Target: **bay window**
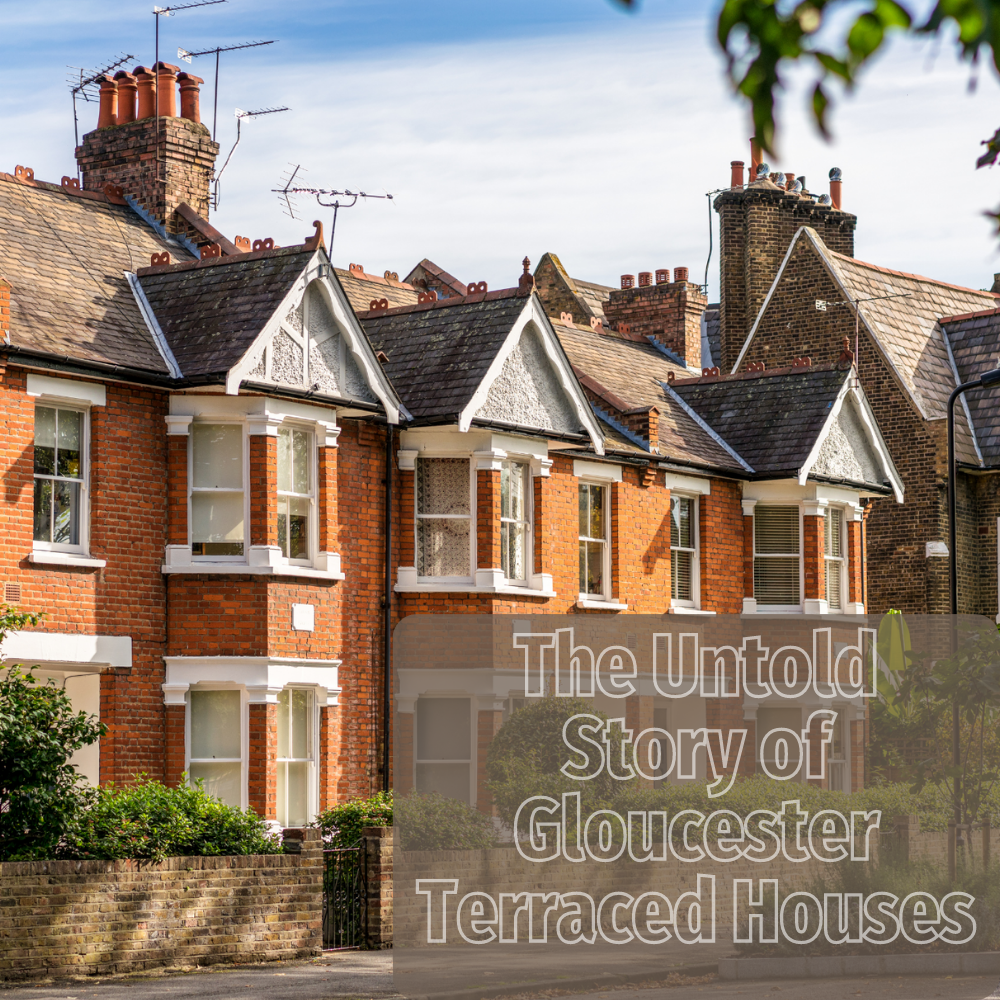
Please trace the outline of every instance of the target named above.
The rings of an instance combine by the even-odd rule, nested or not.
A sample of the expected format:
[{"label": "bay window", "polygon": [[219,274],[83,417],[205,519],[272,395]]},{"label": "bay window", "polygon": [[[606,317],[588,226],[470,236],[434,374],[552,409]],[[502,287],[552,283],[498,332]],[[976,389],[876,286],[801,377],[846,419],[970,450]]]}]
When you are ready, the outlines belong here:
[{"label": "bay window", "polygon": [[698,601],[697,584],[698,579],[697,548],[698,533],[697,524],[697,502],[693,497],[671,496],[671,598],[674,605],[695,607]]},{"label": "bay window", "polygon": [[469,458],[421,458],[416,459],[416,556],[418,577],[470,581],[472,572],[471,566],[472,552],[471,464]]},{"label": "bay window", "polygon": [[838,507],[828,507],[824,514],[824,553],[826,597],[830,610],[842,610],[844,606],[843,595],[844,546],[843,541],[843,509]]},{"label": "bay window", "polygon": [[608,598],[610,587],[608,486],[580,482],[578,490],[579,524],[579,587],[581,595],[589,597]]},{"label": "bay window", "polygon": [[529,491],[530,483],[530,473],[528,464],[512,461],[504,461],[501,466],[501,564],[504,576],[509,581],[527,584],[530,568],[531,554],[529,513],[530,507]]},{"label": "bay window", "polygon": [[231,559],[245,557],[245,539],[244,432],[241,424],[194,422],[191,431],[191,552],[195,556]]},{"label": "bay window", "polygon": [[416,744],[415,775],[417,791],[423,793],[438,792],[447,797],[471,803],[472,740],[471,703],[470,698],[441,697],[420,697],[416,703]]},{"label": "bay window", "polygon": [[33,538],[35,547],[66,551],[82,551],[86,527],[83,509],[85,493],[87,449],[87,412],[80,410],[36,404],[34,434],[34,523]]},{"label": "bay window", "polygon": [[278,542],[284,558],[292,562],[309,562],[311,553],[311,525],[314,507],[313,484],[313,434],[304,429],[283,426],[278,429],[277,442],[278,526]]},{"label": "bay window", "polygon": [[277,730],[277,818],[283,827],[299,827],[309,823],[316,811],[313,793],[315,782],[314,722],[315,710],[315,696],[311,689],[287,688],[278,695]]},{"label": "bay window", "polygon": [[758,605],[799,610],[801,602],[801,546],[800,515],[799,506],[771,506],[759,504],[754,509],[754,597]]},{"label": "bay window", "polygon": [[243,719],[242,696],[239,690],[196,690],[189,691],[189,740],[188,775],[192,784],[202,778],[206,792],[227,804],[239,807],[243,807]]}]

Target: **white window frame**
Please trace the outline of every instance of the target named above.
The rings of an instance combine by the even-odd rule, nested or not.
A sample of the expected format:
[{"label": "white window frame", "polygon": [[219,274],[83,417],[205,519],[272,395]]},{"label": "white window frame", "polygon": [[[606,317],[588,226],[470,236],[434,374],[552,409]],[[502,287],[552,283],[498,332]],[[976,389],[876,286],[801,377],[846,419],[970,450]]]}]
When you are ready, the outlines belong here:
[{"label": "white window frame", "polygon": [[503,473],[503,466],[520,465],[526,470],[524,512],[526,517],[522,520],[504,517],[501,504],[500,530],[501,568],[503,565],[505,550],[503,543],[503,524],[524,524],[525,528],[524,551],[523,556],[524,560],[525,574],[524,578],[514,578],[505,575],[504,580],[508,585],[529,588],[534,570],[534,477],[532,472],[530,458],[512,455],[501,462],[501,477]]},{"label": "white window frame", "polygon": [[[54,482],[63,481],[79,483],[79,542],[74,544],[32,540],[33,552],[46,552],[72,554],[86,556],[90,550],[90,513],[91,503],[90,492],[91,408],[81,401],[71,402],[50,399],[44,396],[38,396],[33,399],[35,410],[39,407],[77,412],[82,415],[81,428],[81,478],[73,479],[56,475],[36,475],[32,466],[32,534],[34,534],[34,484],[37,479],[47,479]],[[32,424],[32,445],[34,450],[36,419],[33,411]]]},{"label": "white window frame", "polygon": [[[302,758],[283,758],[276,756],[276,768],[282,764],[307,762],[311,765],[308,786],[307,813],[307,822],[311,821],[319,811],[319,775],[320,725],[321,721],[319,699],[315,686],[300,685],[287,685],[282,691],[304,690],[312,694],[312,719],[311,758],[304,762]],[[286,775],[285,789],[286,795],[284,810],[287,819],[287,796],[288,784]],[[279,820],[282,810],[282,806],[279,802],[276,807]],[[277,707],[280,712],[281,707],[279,702]]]},{"label": "white window frame", "polygon": [[[700,609],[701,605],[700,582],[700,495],[681,491],[671,491],[670,499],[672,507],[674,499],[690,501],[692,510],[691,527],[691,535],[694,544],[692,548],[675,547],[671,543],[671,593],[670,606],[683,608]],[[674,551],[690,552],[691,556],[691,599],[673,598],[673,555]]]},{"label": "white window frame", "polygon": [[[417,572],[417,581],[421,583],[462,584],[467,585],[474,585],[477,560],[477,530],[478,526],[477,505],[477,486],[476,463],[471,452],[421,452],[415,459],[413,481],[414,526],[414,560]],[[420,523],[422,519],[431,520],[442,520],[446,519],[459,520],[466,519],[470,522],[469,571],[468,576],[429,576],[419,575],[420,561]],[[425,459],[453,459],[467,461],[469,469],[469,515],[420,515],[419,510],[419,462]]]},{"label": "white window frame", "polygon": [[[191,686],[185,694],[185,771],[188,775],[188,783],[193,786],[190,776],[191,756],[191,724],[192,720],[191,693],[217,690],[238,691],[240,696],[241,754],[239,760],[241,764],[241,799],[240,808],[245,809],[249,808],[248,785],[249,763],[249,704],[246,687],[223,683],[202,682]],[[229,763],[236,762],[237,758],[226,758],[216,761],[220,763]],[[197,758],[193,763],[211,763],[212,759]]]},{"label": "white window frame", "polygon": [[[804,567],[803,550],[804,546],[803,513],[801,502],[783,502],[779,500],[761,500],[754,506],[753,541],[753,559],[755,565],[758,558],[756,547],[756,521],[758,509],[762,507],[794,507],[798,512],[799,536],[799,551],[797,555],[799,567],[799,603],[794,605],[770,605],[757,602],[757,609],[764,612],[777,613],[787,612],[792,613],[802,611],[804,606]],[[759,555],[761,559],[776,558],[792,558],[795,554],[768,553]],[[757,600],[755,588],[754,599]]]},{"label": "white window frame", "polygon": [[577,575],[579,579],[579,542],[584,541],[598,541],[599,539],[589,536],[580,535],[578,523],[579,489],[584,486],[598,487],[604,491],[605,511],[605,538],[601,540],[604,544],[603,573],[603,593],[599,594],[579,591],[579,601],[612,601],[612,581],[611,524],[612,520],[611,501],[611,483],[606,480],[602,481],[588,478],[578,478],[577,507]]},{"label": "white window frame", "polygon": [[[833,747],[831,743],[827,764],[828,771],[827,778],[827,785],[828,789],[842,791],[849,794],[852,790],[852,784],[851,763],[852,755],[850,719],[848,713],[854,707],[848,704],[833,704],[828,706],[838,713],[837,725],[840,729],[840,734],[843,750],[843,756],[839,758],[833,758]],[[833,767],[834,763],[840,768],[841,782],[842,788],[834,789],[833,780]]]},{"label": "white window frame", "polygon": [[[280,434],[282,429],[303,431],[310,435],[309,461],[310,465],[310,492],[308,496],[310,513],[307,537],[307,556],[303,559],[287,558],[282,551],[281,558],[282,564],[292,566],[315,566],[318,549],[318,524],[319,516],[318,487],[319,471],[317,434],[315,425],[293,420],[286,420],[279,423],[275,441],[280,441]],[[279,502],[282,497],[302,499],[304,495],[276,489],[276,497]]]},{"label": "white window frame", "polygon": [[[847,553],[847,510],[841,505],[829,504],[824,513],[824,595],[830,612],[845,613],[849,600],[849,596],[846,591],[847,579],[846,573]],[[826,514],[835,510],[840,511],[840,542],[841,556],[827,556],[827,531],[828,523]],[[828,564],[832,562],[839,562],[839,581],[840,605],[836,609],[831,605],[829,599],[829,591],[826,585]]]},{"label": "white window frame", "polygon": [[[475,808],[477,801],[477,775],[478,767],[477,750],[478,728],[478,700],[475,695],[463,692],[441,693],[426,692],[419,695],[414,703],[413,714],[413,789],[417,789],[418,764],[466,764],[469,768],[469,804]],[[447,699],[456,700],[466,700],[469,706],[470,718],[470,742],[468,759],[422,759],[418,757],[419,741],[419,712],[418,707],[420,698],[439,700]]]},{"label": "white window frame", "polygon": [[[193,419],[187,438],[188,469],[187,484],[187,509],[188,543],[192,563],[222,563],[247,565],[249,560],[250,538],[249,434],[245,420],[204,415]],[[244,514],[243,555],[197,555],[193,553],[193,493],[198,492],[235,492],[231,490],[218,490],[194,487],[194,429],[197,424],[208,425],[235,425],[241,427],[242,447],[242,486]]]}]

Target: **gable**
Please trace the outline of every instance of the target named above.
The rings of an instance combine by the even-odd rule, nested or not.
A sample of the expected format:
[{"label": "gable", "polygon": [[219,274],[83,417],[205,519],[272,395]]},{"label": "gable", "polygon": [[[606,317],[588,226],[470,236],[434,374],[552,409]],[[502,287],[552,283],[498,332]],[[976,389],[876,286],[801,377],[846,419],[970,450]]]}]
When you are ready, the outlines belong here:
[{"label": "gable", "polygon": [[881,486],[887,477],[881,461],[871,444],[869,433],[851,400],[847,399],[830,426],[810,472],[811,475]]},{"label": "gable", "polygon": [[529,428],[565,433],[578,433],[580,422],[572,402],[568,397],[546,353],[535,324],[528,324],[522,331],[518,341],[503,363],[501,370],[490,386],[484,403],[475,413],[474,418],[497,421]]}]

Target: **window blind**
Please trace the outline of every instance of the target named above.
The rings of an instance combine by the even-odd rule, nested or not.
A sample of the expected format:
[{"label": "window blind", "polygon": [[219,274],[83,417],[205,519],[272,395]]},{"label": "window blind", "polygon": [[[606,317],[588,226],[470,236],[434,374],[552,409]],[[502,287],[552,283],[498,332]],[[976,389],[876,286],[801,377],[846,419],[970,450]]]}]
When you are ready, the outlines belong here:
[{"label": "window blind", "polygon": [[797,506],[773,506],[757,505],[754,512],[754,596],[759,605],[772,606],[796,606],[800,604],[800,545],[799,510]]}]

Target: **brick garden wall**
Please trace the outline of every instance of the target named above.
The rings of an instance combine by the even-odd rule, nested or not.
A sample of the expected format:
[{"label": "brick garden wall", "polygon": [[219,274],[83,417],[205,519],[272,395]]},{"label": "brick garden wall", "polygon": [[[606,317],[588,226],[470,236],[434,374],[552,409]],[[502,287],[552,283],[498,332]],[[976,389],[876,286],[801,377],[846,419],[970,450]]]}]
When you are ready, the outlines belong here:
[{"label": "brick garden wall", "polygon": [[301,855],[173,858],[142,869],[131,861],[55,861],[0,864],[0,979],[24,979],[63,975],[102,975],[141,971],[159,967],[286,960],[316,955],[322,947],[322,847],[318,839],[305,842]]}]

